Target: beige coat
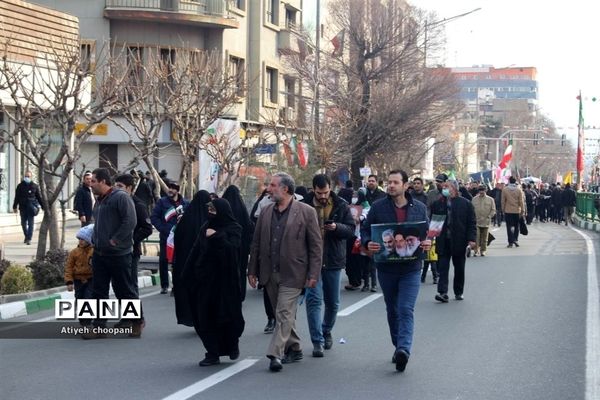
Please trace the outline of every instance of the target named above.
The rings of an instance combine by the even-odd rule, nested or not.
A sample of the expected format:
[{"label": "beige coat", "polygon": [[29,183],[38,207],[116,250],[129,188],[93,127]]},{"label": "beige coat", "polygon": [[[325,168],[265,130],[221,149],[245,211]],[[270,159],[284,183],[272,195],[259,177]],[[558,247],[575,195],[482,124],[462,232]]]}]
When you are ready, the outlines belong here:
[{"label": "beige coat", "polygon": [[[319,279],[322,266],[323,244],[316,211],[313,207],[295,200],[291,203],[287,221],[280,248],[280,282],[281,286],[300,289],[304,287],[307,279]],[[260,285],[264,285],[269,281],[272,271],[270,252],[271,246],[271,222],[275,203],[266,206],[261,212],[257,221],[253,239],[248,267],[248,275],[258,276]]]},{"label": "beige coat", "polygon": [[476,218],[476,223],[478,227],[487,227],[490,225],[491,219],[495,214],[496,211],[495,206],[495,202],[493,198],[486,195],[483,197],[476,195],[472,201],[474,207]]},{"label": "beige coat", "polygon": [[518,185],[514,184],[510,184],[502,190],[501,199],[501,204],[503,213],[516,214],[525,214],[524,201],[524,195],[521,189]]}]

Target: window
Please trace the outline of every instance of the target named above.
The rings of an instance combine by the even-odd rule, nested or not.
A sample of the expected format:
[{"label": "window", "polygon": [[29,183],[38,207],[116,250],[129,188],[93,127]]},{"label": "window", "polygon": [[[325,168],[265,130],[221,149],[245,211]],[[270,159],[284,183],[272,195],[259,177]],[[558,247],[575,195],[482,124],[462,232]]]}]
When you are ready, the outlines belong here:
[{"label": "window", "polygon": [[271,68],[267,67],[265,77],[265,98],[266,102],[277,104],[277,85],[278,73],[276,69]]},{"label": "window", "polygon": [[89,73],[93,71],[94,67],[95,51],[95,47],[93,42],[82,41],[80,48],[80,58],[81,68],[84,73]]},{"label": "window", "polygon": [[232,0],[232,3],[234,7],[240,10],[245,10],[246,6],[245,4],[246,0]]},{"label": "window", "polygon": [[239,96],[243,96],[244,91],[245,65],[244,59],[233,56],[229,56],[229,68],[231,76],[235,81],[234,83],[235,87],[235,93]]},{"label": "window", "polygon": [[285,93],[284,91],[285,99],[285,106],[288,108],[295,108],[295,96],[296,98],[295,89],[295,80],[292,78],[285,78],[284,81],[284,87]]},{"label": "window", "polygon": [[278,18],[279,0],[265,0],[266,2],[266,22],[267,22],[274,25],[278,25]]},{"label": "window", "polygon": [[295,9],[286,8],[286,13],[285,24],[286,28],[290,29],[294,29],[296,26],[296,17],[297,13]]}]

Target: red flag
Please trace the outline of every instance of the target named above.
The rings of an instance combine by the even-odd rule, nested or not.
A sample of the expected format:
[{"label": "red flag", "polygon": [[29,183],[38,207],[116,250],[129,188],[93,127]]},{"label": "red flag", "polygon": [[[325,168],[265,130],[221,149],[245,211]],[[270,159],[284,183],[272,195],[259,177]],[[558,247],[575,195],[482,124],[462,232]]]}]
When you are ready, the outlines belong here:
[{"label": "red flag", "polygon": [[333,44],[334,49],[332,53],[332,56],[340,56],[343,54],[343,50],[345,30],[343,29],[332,39],[331,40],[332,46]]},{"label": "red flag", "polygon": [[581,91],[578,97],[579,101],[579,111],[578,134],[578,138],[577,159],[576,164],[578,176],[578,183],[581,182],[581,178],[583,176],[584,164],[584,121],[582,109],[582,102]]},{"label": "red flag", "polygon": [[308,162],[308,149],[306,143],[301,142],[297,142],[297,153],[298,157],[299,165],[301,168],[305,168],[307,166]]},{"label": "red flag", "polygon": [[512,158],[512,141],[513,140],[509,141],[509,144],[505,151],[501,161],[500,160],[499,166],[501,169],[505,169]]}]

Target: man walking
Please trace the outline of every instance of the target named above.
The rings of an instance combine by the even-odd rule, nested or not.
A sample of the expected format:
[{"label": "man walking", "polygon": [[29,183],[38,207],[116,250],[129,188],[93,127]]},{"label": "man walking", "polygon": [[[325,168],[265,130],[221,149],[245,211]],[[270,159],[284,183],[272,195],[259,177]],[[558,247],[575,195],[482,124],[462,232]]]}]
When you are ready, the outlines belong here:
[{"label": "man walking", "polygon": [[152,224],[159,232],[160,247],[159,264],[159,271],[161,286],[161,294],[168,294],[169,282],[167,252],[167,240],[171,231],[176,225],[189,203],[189,201],[185,199],[179,194],[180,186],[174,182],[170,181],[167,185],[168,189],[166,196],[159,199],[154,208],[151,217]]},{"label": "man walking", "polygon": [[573,224],[572,216],[575,209],[577,200],[576,196],[576,192],[572,189],[570,183],[566,183],[564,190],[561,193],[561,203],[563,207],[564,214],[563,217],[565,221],[565,225],[569,226],[568,225],[569,223]]},{"label": "man walking", "polygon": [[[306,293],[306,304],[308,324],[313,345],[313,357],[324,357],[324,350],[331,349],[333,341],[331,332],[335,323],[340,302],[340,294],[341,272],[346,263],[347,240],[354,238],[354,221],[348,204],[331,190],[329,177],[321,174],[314,177],[312,182],[313,190],[303,201],[309,205],[315,208],[323,240],[323,265],[321,271],[321,276],[315,288],[307,288]],[[324,316],[321,310],[324,303]]]},{"label": "man walking", "polygon": [[427,192],[427,205],[429,212],[431,209],[431,205],[435,202],[439,200],[442,195],[442,189],[443,183],[447,182],[448,176],[443,173],[436,176],[435,181],[435,187]]},{"label": "man walking", "polygon": [[284,363],[298,361],[303,358],[300,339],[295,326],[295,321],[298,299],[304,287],[312,288],[316,286],[323,263],[323,245],[315,208],[294,199],[295,182],[292,177],[285,173],[277,173],[272,178],[268,188],[272,203],[265,206],[258,218],[253,239],[248,267],[248,281],[252,288],[256,288],[258,280],[267,291],[276,315],[276,324],[267,353],[270,362],[269,369],[274,372],[282,370],[282,358]]},{"label": "man walking", "polygon": [[80,222],[82,227],[88,225],[92,222],[92,217],[95,200],[94,195],[92,192],[91,185],[92,173],[88,171],[83,176],[82,182],[75,195],[74,202],[74,210],[77,211]]},{"label": "man walking", "polygon": [[[414,309],[420,286],[420,279],[422,262],[420,258],[400,263],[375,263],[381,288],[384,296],[391,339],[395,349],[392,359],[396,366],[396,370],[401,372],[405,370],[411,351],[414,327]],[[401,170],[392,170],[388,176],[388,194],[384,199],[374,203],[361,230],[361,240],[368,250],[374,252],[383,251],[382,246],[371,239],[371,226],[375,224],[388,223],[415,222],[428,222],[426,206],[420,202],[414,201],[408,191],[408,174]],[[428,239],[421,243],[421,247],[426,251],[430,249],[431,243]]]},{"label": "man walking", "polygon": [[32,175],[31,171],[26,171],[23,180],[17,185],[13,205],[13,212],[17,214],[17,206],[20,213],[22,230],[24,234],[24,243],[30,246],[32,238],[34,223],[34,218],[42,207],[42,200],[40,194],[39,187],[32,180]]},{"label": "man walking", "polygon": [[[91,188],[98,197],[94,211],[94,227],[93,236],[94,252],[92,260],[93,270],[93,290],[95,299],[109,299],[109,287],[111,283],[116,297],[120,299],[139,299],[131,280],[131,269],[133,234],[136,223],[136,216],[134,204],[131,196],[124,191],[113,187],[109,171],[104,168],[98,168],[92,172]],[[130,336],[137,337],[141,336],[142,327],[141,320],[132,320],[133,331]],[[82,334],[84,339],[92,339],[106,337],[106,334],[91,332]],[[93,326],[106,327],[106,320],[96,319]]]},{"label": "man walking", "polygon": [[423,181],[421,177],[417,177],[413,179],[413,192],[412,190],[411,195],[415,201],[416,199],[426,205],[428,204],[428,199],[427,195],[424,191]]},{"label": "man walking", "polygon": [[366,199],[369,205],[373,205],[375,201],[386,197],[386,193],[378,187],[378,179],[376,175],[369,175],[367,182],[367,186]]},{"label": "man walking", "polygon": [[459,194],[459,183],[455,180],[448,180],[444,185],[442,191],[443,197],[432,205],[432,214],[446,215],[442,230],[436,241],[436,248],[438,256],[438,294],[434,297],[438,302],[448,303],[449,269],[451,260],[454,267],[453,289],[456,300],[463,300],[465,276],[466,250],[468,245],[472,250],[476,245],[476,222],[473,204]]},{"label": "man walking", "polygon": [[479,255],[484,256],[486,255],[489,227],[492,217],[495,215],[496,209],[495,203],[493,198],[486,195],[486,187],[482,185],[479,188],[478,194],[473,198],[472,203],[474,208],[477,228],[477,232],[475,252],[475,257],[479,252]]},{"label": "man walking", "polygon": [[524,196],[522,190],[516,183],[516,178],[511,176],[509,179],[509,184],[503,189],[501,199],[502,210],[504,214],[506,225],[508,241],[507,247],[512,248],[514,246],[519,247],[518,239],[519,233],[519,220],[525,214],[524,201]]}]

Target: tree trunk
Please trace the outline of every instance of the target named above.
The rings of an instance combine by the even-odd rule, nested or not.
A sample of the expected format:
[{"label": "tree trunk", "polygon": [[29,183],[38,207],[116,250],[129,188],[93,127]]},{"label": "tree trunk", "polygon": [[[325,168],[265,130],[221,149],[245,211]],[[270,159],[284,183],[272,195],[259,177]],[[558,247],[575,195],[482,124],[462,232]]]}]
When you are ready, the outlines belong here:
[{"label": "tree trunk", "polygon": [[60,201],[61,213],[61,219],[62,221],[61,230],[60,249],[64,249],[65,245],[66,225],[66,201]]},{"label": "tree trunk", "polygon": [[360,168],[364,167],[365,161],[365,157],[363,153],[362,155],[358,156],[353,156],[351,160],[351,175],[354,187],[358,187],[362,186],[362,178],[360,174]]},{"label": "tree trunk", "polygon": [[46,252],[48,233],[50,222],[49,206],[44,212],[42,221],[40,225],[38,237],[38,245],[36,255],[36,259],[40,259],[44,257]]}]

